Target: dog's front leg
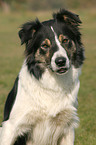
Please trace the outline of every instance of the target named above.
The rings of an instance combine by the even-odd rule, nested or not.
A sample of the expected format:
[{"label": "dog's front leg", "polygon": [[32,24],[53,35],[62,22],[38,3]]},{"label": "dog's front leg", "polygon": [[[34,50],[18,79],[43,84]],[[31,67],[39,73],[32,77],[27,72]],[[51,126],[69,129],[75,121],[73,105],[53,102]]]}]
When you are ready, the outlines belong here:
[{"label": "dog's front leg", "polygon": [[74,129],[70,129],[72,130],[69,130],[65,138],[64,136],[61,141],[60,145],[74,145],[74,140],[75,136],[74,133]]},{"label": "dog's front leg", "polygon": [[0,134],[0,145],[13,145],[14,142],[17,136],[16,129],[14,125],[10,123],[9,119],[8,121],[3,122],[3,126]]}]

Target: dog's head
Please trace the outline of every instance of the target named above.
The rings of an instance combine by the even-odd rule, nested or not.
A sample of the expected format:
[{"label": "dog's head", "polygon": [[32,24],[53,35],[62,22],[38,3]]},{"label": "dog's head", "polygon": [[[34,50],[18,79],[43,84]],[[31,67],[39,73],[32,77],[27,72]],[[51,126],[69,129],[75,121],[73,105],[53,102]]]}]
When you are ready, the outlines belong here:
[{"label": "dog's head", "polygon": [[49,69],[55,73],[59,74],[63,74],[67,73],[71,66],[74,65],[74,67],[78,68],[79,67],[82,65],[84,59],[83,48],[81,41],[81,34],[80,34],[78,26],[79,26],[81,22],[78,16],[78,15],[75,14],[68,11],[64,9],[63,9],[58,12],[53,14],[53,19],[40,23],[39,20],[34,21],[25,23],[22,27],[22,28],[19,32],[19,36],[21,40],[21,44],[26,43],[26,48],[25,52],[26,56],[26,61],[28,68],[29,71],[38,79],[41,77],[46,68]]}]

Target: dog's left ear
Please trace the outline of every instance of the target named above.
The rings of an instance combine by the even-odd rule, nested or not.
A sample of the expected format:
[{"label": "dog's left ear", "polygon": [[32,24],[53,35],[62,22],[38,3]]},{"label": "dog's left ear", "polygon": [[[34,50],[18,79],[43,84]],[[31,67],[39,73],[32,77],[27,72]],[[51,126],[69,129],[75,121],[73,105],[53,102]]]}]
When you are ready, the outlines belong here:
[{"label": "dog's left ear", "polygon": [[24,24],[23,24],[21,28],[23,28],[18,32],[20,33],[18,33],[21,40],[21,45],[28,42],[28,40],[32,39],[35,32],[40,28],[41,24],[38,19],[36,21],[28,22]]},{"label": "dog's left ear", "polygon": [[80,20],[78,15],[64,9],[62,9],[58,12],[53,14],[53,18],[66,23],[69,24],[76,26],[80,25],[78,24],[83,22],[80,21],[82,20]]}]

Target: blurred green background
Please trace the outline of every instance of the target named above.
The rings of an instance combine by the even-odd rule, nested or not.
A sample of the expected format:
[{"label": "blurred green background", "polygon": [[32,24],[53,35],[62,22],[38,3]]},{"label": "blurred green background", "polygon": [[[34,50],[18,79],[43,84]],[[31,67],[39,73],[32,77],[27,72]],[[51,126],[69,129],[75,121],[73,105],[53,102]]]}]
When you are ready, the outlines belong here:
[{"label": "blurred green background", "polygon": [[92,7],[96,8],[96,0],[0,0],[0,4],[3,10],[6,11],[11,10],[9,9],[14,10],[18,10],[16,9],[21,10],[21,9],[26,10],[24,9],[29,10],[29,9],[31,10],[35,10],[35,11],[39,10],[43,10],[56,9],[64,7],[69,8],[85,8]]},{"label": "blurred green background", "polygon": [[15,79],[19,72],[24,59],[24,46],[20,46],[20,41],[18,36],[18,32],[21,25],[21,24],[27,22],[25,21],[33,20],[37,17],[38,17],[40,21],[46,20],[51,18],[53,12],[61,8],[67,8],[71,10],[73,12],[79,14],[80,18],[83,22],[80,28],[82,28],[80,30],[82,34],[82,40],[84,44],[85,49],[85,53],[86,59],[82,69],[82,74],[80,78],[81,84],[81,85],[78,97],[79,105],[78,109],[78,113],[80,118],[80,122],[79,127],[80,128],[76,129],[76,134],[75,145],[96,145],[96,0],[62,0],[28,0],[0,0],[0,124],[1,124],[3,117],[3,113],[4,105],[7,95],[12,87]]}]

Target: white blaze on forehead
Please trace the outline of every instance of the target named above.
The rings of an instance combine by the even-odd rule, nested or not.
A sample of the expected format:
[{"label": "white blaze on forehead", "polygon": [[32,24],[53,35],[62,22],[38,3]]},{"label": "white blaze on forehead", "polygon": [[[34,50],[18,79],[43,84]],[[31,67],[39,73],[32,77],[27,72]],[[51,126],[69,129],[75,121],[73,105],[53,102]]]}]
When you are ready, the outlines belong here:
[{"label": "white blaze on forehead", "polygon": [[51,29],[53,32],[55,37],[55,41],[58,47],[58,51],[56,52],[59,52],[59,56],[63,56],[67,57],[67,54],[65,50],[61,45],[58,39],[58,37],[52,26],[51,25]]},{"label": "white blaze on forehead", "polygon": [[58,37],[52,26],[51,25],[51,29],[54,34],[56,45],[58,46],[58,50],[54,53],[51,61],[51,65],[54,66],[54,69],[57,69],[57,67],[55,63],[55,59],[58,57],[65,57],[66,59],[66,67],[69,67],[69,60],[67,54],[65,50],[61,45],[59,39],[58,41]]}]

